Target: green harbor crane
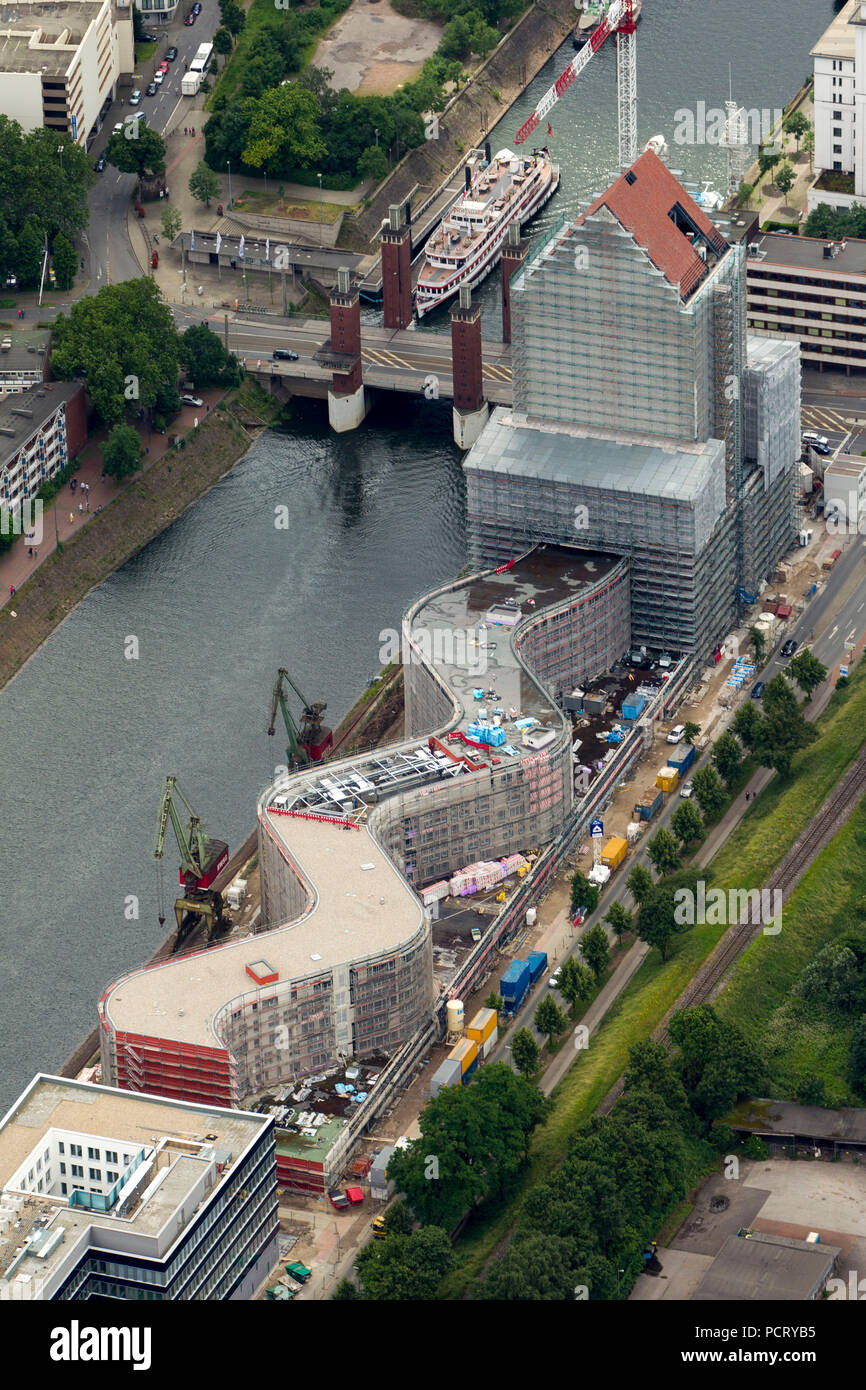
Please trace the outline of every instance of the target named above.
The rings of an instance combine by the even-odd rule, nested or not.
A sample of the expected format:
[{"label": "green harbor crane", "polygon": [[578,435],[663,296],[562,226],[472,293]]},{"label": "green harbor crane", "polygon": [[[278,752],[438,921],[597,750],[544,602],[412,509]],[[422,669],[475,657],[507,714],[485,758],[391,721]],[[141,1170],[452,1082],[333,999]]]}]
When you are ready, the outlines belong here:
[{"label": "green harbor crane", "polygon": [[[289,767],[302,763],[320,763],[333,746],[333,735],[331,729],[323,725],[322,717],[328,705],[321,701],[313,703],[308,702],[285,668],[279,668],[273,694],[271,717],[268,735],[274,735],[278,710],[282,715],[288,740],[286,754]],[[290,687],[301,703],[302,711],[300,725],[296,722],[289,708],[285,686]]]},{"label": "green harbor crane", "polygon": [[[174,903],[177,923],[176,949],[192,928],[203,918],[207,924],[209,942],[219,930],[231,927],[231,919],[226,916],[221,894],[211,886],[228,863],[228,844],[205,836],[203,825],[181,791],[174,776],[168,776],[160,805],[155,835],[153,856],[159,865],[164,857],[166,832],[170,821],[180,853],[179,881],[183,892]],[[180,799],[188,814],[188,824],[185,828],[174,802]],[[159,893],[159,922],[164,925],[162,884],[160,874]]]}]

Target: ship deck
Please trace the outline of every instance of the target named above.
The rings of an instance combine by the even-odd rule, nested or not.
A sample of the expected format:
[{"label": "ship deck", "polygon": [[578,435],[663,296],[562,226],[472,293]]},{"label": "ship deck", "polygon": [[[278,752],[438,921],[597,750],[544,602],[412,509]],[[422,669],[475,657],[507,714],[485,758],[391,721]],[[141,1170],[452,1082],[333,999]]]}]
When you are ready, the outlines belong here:
[{"label": "ship deck", "polygon": [[[545,158],[535,171],[530,169],[516,185],[508,163],[484,195],[457,203],[427,245],[426,254],[450,254],[461,257],[464,263],[488,236],[492,223],[506,224],[510,205],[517,200],[529,182],[544,183],[552,168],[550,158]],[[464,230],[458,242],[450,238],[453,211],[460,211],[486,215],[475,232],[468,233]],[[436,285],[452,278],[461,267],[456,261],[448,266],[433,266],[428,261],[422,268],[418,283]],[[494,212],[495,204],[501,200],[503,205],[499,212]]]}]

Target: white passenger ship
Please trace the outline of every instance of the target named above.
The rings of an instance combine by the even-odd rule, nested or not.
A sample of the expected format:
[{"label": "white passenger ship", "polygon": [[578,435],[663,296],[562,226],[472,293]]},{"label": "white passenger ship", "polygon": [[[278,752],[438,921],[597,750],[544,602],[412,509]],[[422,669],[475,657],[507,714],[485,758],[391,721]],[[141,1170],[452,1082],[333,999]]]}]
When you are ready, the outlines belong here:
[{"label": "white passenger ship", "polygon": [[548,150],[533,151],[531,157],[520,157],[507,149],[501,150],[491,159],[489,145],[485,151],[473,149],[465,167],[466,187],[427,242],[425,249],[425,261],[419,276],[415,293],[415,311],[418,318],[453,297],[464,283],[475,286],[497,262],[510,224],[517,219],[519,226],[530,220],[555,192],[559,182],[559,167],[553,163]]}]

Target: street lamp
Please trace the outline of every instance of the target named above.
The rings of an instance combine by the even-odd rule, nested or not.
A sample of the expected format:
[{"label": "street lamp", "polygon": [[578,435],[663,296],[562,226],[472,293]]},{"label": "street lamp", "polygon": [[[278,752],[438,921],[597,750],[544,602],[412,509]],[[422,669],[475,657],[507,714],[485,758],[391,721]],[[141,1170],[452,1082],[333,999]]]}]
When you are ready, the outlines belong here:
[{"label": "street lamp", "polygon": [[57,151],[60,157],[60,162],[61,172],[62,174],[62,156],[64,147],[62,144],[57,147]]},{"label": "street lamp", "polygon": [[318,172],[317,176],[319,184],[320,202],[320,242],[323,244],[324,237],[323,214],[322,174]]},{"label": "street lamp", "polygon": [[228,207],[231,208],[232,204],[232,197],[231,176],[230,161],[227,161],[228,178],[229,190],[229,196]]},{"label": "street lamp", "polygon": [[375,140],[376,146],[378,149],[378,140],[379,132],[378,128],[375,128]]}]

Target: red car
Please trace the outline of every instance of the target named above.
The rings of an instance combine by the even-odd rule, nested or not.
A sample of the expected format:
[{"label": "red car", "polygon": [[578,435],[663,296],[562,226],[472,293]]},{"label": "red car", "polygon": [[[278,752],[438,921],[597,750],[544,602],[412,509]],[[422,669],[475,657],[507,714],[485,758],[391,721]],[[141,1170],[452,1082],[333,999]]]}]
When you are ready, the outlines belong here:
[{"label": "red car", "polygon": [[158,71],[161,72],[168,72],[170,66],[167,61],[164,61],[159,64]]},{"label": "red car", "polygon": [[195,23],[196,17],[193,13],[187,15],[183,23],[187,26],[193,25]]}]

